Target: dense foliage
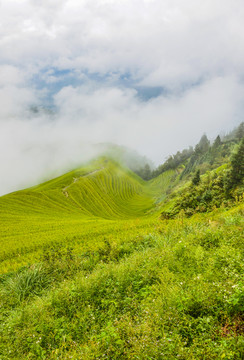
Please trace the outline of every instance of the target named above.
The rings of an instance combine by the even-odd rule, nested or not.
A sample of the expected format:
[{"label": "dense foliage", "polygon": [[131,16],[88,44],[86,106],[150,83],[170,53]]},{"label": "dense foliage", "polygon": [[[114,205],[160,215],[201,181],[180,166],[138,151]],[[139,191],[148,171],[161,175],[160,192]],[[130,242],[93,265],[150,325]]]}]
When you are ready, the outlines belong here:
[{"label": "dense foliage", "polygon": [[228,190],[232,189],[238,185],[242,185],[244,180],[244,139],[243,137],[239,144],[236,148],[232,155],[231,160],[231,168],[228,174],[228,179],[226,182],[226,186]]}]

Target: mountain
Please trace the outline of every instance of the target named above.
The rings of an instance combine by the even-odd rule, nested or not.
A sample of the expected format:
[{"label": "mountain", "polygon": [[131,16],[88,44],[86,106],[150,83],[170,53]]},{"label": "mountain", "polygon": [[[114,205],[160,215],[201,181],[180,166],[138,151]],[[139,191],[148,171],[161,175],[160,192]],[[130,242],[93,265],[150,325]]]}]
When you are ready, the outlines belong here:
[{"label": "mountain", "polygon": [[99,160],[93,161],[86,167],[80,168],[37,186],[0,197],[0,214],[2,229],[3,246],[0,251],[0,259],[9,259],[19,256],[19,252],[30,253],[35,252],[45,244],[54,243],[66,236],[76,236],[81,233],[85,225],[103,223],[104,219],[111,220],[109,221],[143,218],[150,214],[157,216],[159,210],[156,206],[156,202],[163,198],[170,183],[175,176],[175,171],[170,171],[160,176],[156,179],[148,183],[144,181],[130,170],[107,158],[100,158]]},{"label": "mountain", "polygon": [[142,216],[153,207],[154,197],[163,191],[163,187],[158,187],[154,185],[158,183],[160,178],[148,184],[138,176],[127,168],[121,166],[113,160],[106,158],[100,158],[99,160],[93,161],[86,167],[80,168],[37,186],[24,190],[12,193],[2,197],[0,201],[0,212],[1,216],[7,216],[8,212],[12,215],[22,214],[50,216],[53,217],[57,214],[64,216],[71,214],[80,216],[81,218],[97,216],[98,217],[111,219],[116,218],[128,218]]},{"label": "mountain", "polygon": [[147,165],[152,169],[155,167],[152,161],[145,156],[140,155],[138,152],[132,149],[125,146],[113,144],[114,143],[99,143],[94,146],[96,153],[101,154],[106,157],[108,157],[113,160],[118,162],[122,165],[137,173],[138,172]]},{"label": "mountain", "polygon": [[196,147],[179,153],[160,167],[150,180],[146,181],[122,163],[116,162],[114,157],[104,156],[68,173],[36,186],[0,197],[0,260],[1,266],[0,289],[1,320],[0,325],[0,359],[7,359],[134,359],[243,359],[243,316],[244,312],[243,273],[243,145],[243,138],[237,139],[235,133],[225,140],[218,139],[211,145],[205,135]]}]

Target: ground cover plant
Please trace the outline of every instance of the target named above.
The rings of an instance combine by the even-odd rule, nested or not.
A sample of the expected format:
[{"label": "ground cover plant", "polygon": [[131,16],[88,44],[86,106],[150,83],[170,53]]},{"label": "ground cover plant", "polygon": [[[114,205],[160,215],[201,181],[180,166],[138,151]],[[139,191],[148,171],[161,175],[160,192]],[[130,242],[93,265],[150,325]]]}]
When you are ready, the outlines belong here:
[{"label": "ground cover plant", "polygon": [[[107,159],[101,159],[92,164],[33,188],[8,195],[0,198],[1,233],[1,281],[0,285],[1,305],[1,332],[0,359],[7,359],[234,359],[244,359],[244,297],[243,258],[244,254],[243,229],[243,196],[226,202],[223,193],[218,192],[219,206],[209,206],[204,212],[196,211],[198,204],[190,216],[179,208],[172,218],[161,217],[162,206],[171,206],[187,200],[187,193],[182,189],[192,185],[180,182],[181,170],[168,170],[146,183],[132,172]],[[195,191],[204,194],[209,183],[203,178]],[[163,205],[168,194],[172,197],[167,205]],[[214,175],[209,181],[217,181]]]}]

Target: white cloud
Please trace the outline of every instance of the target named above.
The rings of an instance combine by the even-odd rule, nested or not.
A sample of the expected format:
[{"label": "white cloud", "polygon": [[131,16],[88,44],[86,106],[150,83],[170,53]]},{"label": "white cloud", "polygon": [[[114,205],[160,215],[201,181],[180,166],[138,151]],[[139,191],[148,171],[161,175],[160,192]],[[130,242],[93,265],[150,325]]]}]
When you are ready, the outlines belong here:
[{"label": "white cloud", "polygon": [[[229,0],[120,0],[1,0],[0,5],[0,166],[1,170],[0,189],[2,193],[36,182],[53,169],[63,169],[79,163],[80,159],[92,152],[89,146],[82,153],[81,146],[84,142],[113,141],[133,147],[159,163],[167,155],[196,142],[204,131],[214,137],[220,131],[230,129],[242,120],[243,102],[244,46],[244,3],[240,0],[233,1]],[[39,104],[49,95],[57,107],[57,115],[53,118],[44,113],[31,117],[27,110],[31,105]],[[153,87],[158,86],[167,90],[164,94],[147,101],[141,101],[135,89],[139,86]],[[128,80],[123,82],[119,79],[126,76]],[[68,75],[61,72],[68,69]],[[69,84],[69,71],[72,75]]]},{"label": "white cloud", "polygon": [[59,112],[52,120],[42,113],[34,119],[14,118],[0,122],[0,159],[1,169],[0,188],[2,193],[33,184],[42,180],[45,176],[71,169],[94,155],[94,149],[88,143],[111,141],[129,146],[150,157],[157,163],[162,162],[167,155],[190,145],[194,145],[206,130],[211,137],[216,137],[220,129],[228,130],[233,127],[233,123],[237,124],[240,119],[237,115],[243,103],[244,87],[234,78],[222,78],[218,77],[205,82],[200,86],[190,89],[179,96],[164,97],[160,96],[147,102],[140,101],[134,90],[113,88],[106,88],[95,89],[90,86],[77,88],[65,87],[54,97]]},{"label": "white cloud", "polygon": [[103,139],[116,141],[120,143],[124,143],[148,154],[158,161],[162,160],[162,156],[177,150],[194,142],[207,129],[210,135],[215,136],[220,129],[229,129],[240,120],[239,116],[243,101],[243,87],[236,78],[230,77],[226,78],[216,77],[177,96],[164,97],[163,95],[146,102],[140,101],[133,90],[127,89],[110,88],[94,89],[85,87],[77,88],[68,87],[61,90],[56,96],[56,103],[59,109],[59,121],[63,124],[70,124],[80,131],[80,137],[88,137],[95,142]]},{"label": "white cloud", "polygon": [[134,0],[126,1],[99,1],[95,0],[83,1],[25,1],[3,0],[1,7],[1,39],[0,48],[3,59],[25,67],[25,61],[35,63],[40,67],[45,66],[57,66],[61,68],[71,67],[76,69],[85,68],[92,72],[108,73],[112,71],[131,72],[135,79],[141,80],[144,84],[172,86],[172,84],[198,79],[207,74],[213,75],[217,72],[228,73],[243,71],[244,43],[244,27],[243,20],[244,6],[242,1],[219,0],[203,1],[183,0],[166,1],[156,0],[151,2]]}]

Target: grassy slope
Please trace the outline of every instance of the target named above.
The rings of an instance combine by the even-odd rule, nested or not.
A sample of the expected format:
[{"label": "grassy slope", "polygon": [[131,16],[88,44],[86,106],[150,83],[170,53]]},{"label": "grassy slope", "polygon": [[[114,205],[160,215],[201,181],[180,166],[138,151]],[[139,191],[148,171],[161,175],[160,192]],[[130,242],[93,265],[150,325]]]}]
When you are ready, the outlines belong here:
[{"label": "grassy slope", "polygon": [[242,334],[243,299],[243,205],[239,204],[231,210],[216,210],[213,214],[196,215],[190,219],[182,219],[159,221],[157,204],[164,200],[166,191],[170,186],[179,184],[177,173],[168,172],[146,183],[131,172],[110,161],[104,159],[35,187],[8,195],[0,198],[1,237],[1,254],[3,278],[0,288],[2,310],[0,358],[5,359],[170,359],[242,359],[243,338]]},{"label": "grassy slope", "polygon": [[4,272],[26,264],[38,257],[43,248],[58,242],[70,242],[78,248],[80,243],[85,239],[89,241],[114,231],[118,231],[123,232],[124,223],[134,223],[135,219],[143,226],[149,220],[145,217],[149,212],[154,213],[154,205],[157,197],[165,191],[175,173],[170,172],[163,175],[148,184],[142,180],[136,175],[127,169],[121,168],[116,162],[100,159],[87,167],[75,170],[57,178],[35,187],[10,194],[0,198],[1,240],[0,258],[2,262],[2,267]]},{"label": "grassy slope", "polygon": [[[4,212],[8,209],[8,214],[14,214],[22,212],[26,215],[36,215],[41,214],[42,216],[71,215],[78,215],[81,217],[87,217],[96,216],[104,218],[110,218],[133,217],[143,214],[146,210],[152,206],[152,202],[149,196],[143,190],[143,186],[136,180],[134,175],[127,173],[114,163],[111,162],[105,163],[101,161],[95,163],[88,168],[84,168],[76,170],[36,187],[8,195],[1,198],[1,215],[4,216]],[[133,211],[133,206],[130,205],[138,202],[139,204]]]}]

